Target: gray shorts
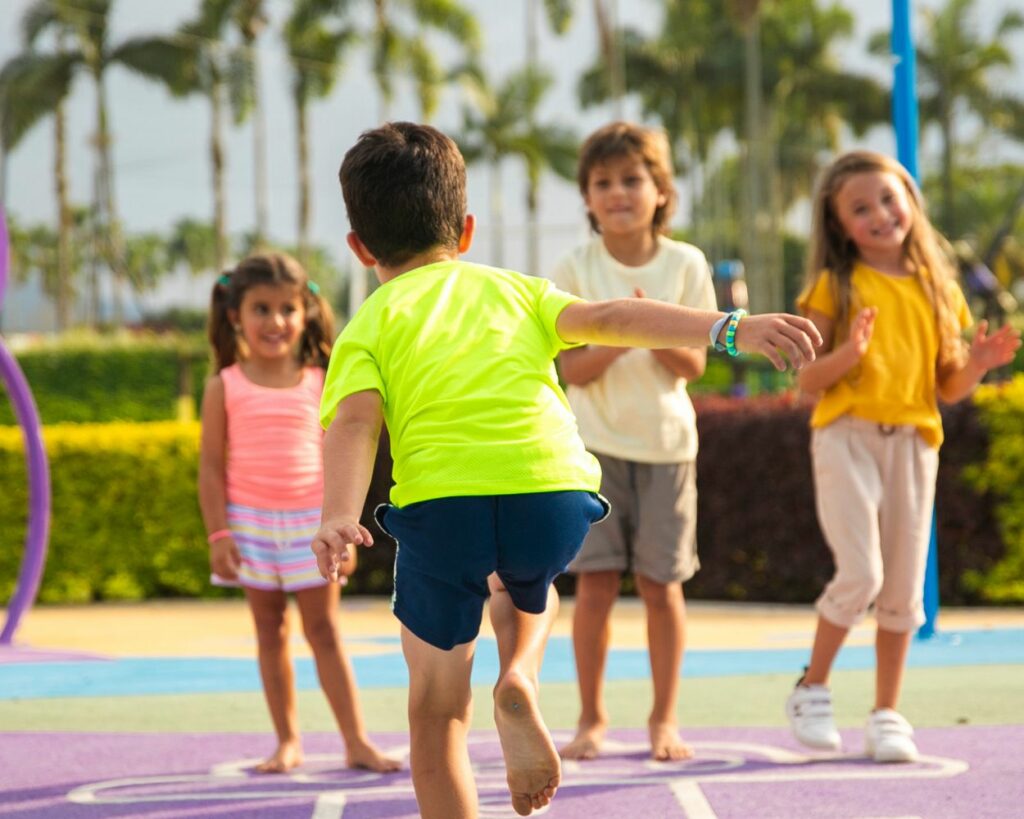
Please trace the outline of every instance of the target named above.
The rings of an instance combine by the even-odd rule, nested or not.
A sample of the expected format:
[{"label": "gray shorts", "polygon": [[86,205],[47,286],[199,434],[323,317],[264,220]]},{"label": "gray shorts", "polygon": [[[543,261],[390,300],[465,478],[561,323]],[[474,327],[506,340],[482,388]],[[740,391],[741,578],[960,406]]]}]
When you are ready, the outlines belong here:
[{"label": "gray shorts", "polygon": [[594,452],[602,468],[601,494],[611,503],[611,512],[605,521],[591,528],[577,557],[569,566],[569,571],[575,574],[611,570],[623,572],[630,570],[659,583],[682,582],[692,577],[700,567],[696,546],[696,521],[697,497],[694,462],[663,464],[638,463]]}]

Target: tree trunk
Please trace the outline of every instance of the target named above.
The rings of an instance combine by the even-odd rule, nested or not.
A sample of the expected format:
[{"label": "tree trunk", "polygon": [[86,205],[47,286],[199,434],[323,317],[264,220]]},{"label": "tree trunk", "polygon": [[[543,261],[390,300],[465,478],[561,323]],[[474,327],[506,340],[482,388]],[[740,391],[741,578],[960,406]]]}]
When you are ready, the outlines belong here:
[{"label": "tree trunk", "polygon": [[756,313],[771,311],[771,288],[768,280],[762,241],[764,215],[762,211],[764,196],[763,187],[762,134],[763,114],[759,16],[755,13],[746,23],[744,57],[745,69],[745,123],[746,137],[744,171],[744,206],[743,210],[742,251],[749,291],[750,309]]},{"label": "tree trunk", "polygon": [[606,66],[609,96],[612,101],[612,114],[614,119],[619,120],[623,118],[623,100],[625,93],[625,76],[622,50],[617,29],[617,0],[593,0],[593,4],[601,53]]},{"label": "tree trunk", "polygon": [[70,323],[71,293],[71,269],[70,234],[72,229],[66,170],[66,119],[63,101],[56,106],[54,113],[55,122],[54,137],[54,171],[55,191],[58,210],[57,277],[55,300],[56,304],[56,328],[60,333],[67,329]]},{"label": "tree trunk", "polygon": [[[526,234],[527,252],[527,273],[531,275],[540,275],[540,230],[538,209],[538,182],[530,175],[528,170],[526,203],[527,211],[527,230]],[[526,0],[526,56],[528,68],[532,71],[538,70],[538,39],[536,7],[538,0]],[[529,125],[532,132],[535,122],[535,111],[532,106],[528,111]]]},{"label": "tree trunk", "polygon": [[101,73],[95,74],[97,115],[97,145],[102,195],[102,205],[106,219],[106,260],[113,276],[113,321],[117,326],[123,323],[123,304],[125,277],[123,253],[123,242],[116,204],[113,169],[110,148],[111,138],[108,127],[105,84]]},{"label": "tree trunk", "polygon": [[501,176],[500,157],[493,159],[489,166],[490,174],[491,241],[493,265],[500,268],[505,265],[504,254],[504,229],[502,180]]},{"label": "tree trunk", "polygon": [[[390,119],[390,94],[383,81],[378,81],[380,95],[378,120],[381,125]],[[385,0],[374,0],[375,18],[375,23],[377,30],[383,38],[383,33],[386,29],[388,25],[388,13]],[[382,64],[381,71],[387,71],[388,67]]]},{"label": "tree trunk", "polygon": [[[955,207],[953,143],[953,116],[952,111],[944,101],[940,101],[940,128],[943,142],[942,153],[943,224],[940,229],[944,235],[955,238],[957,234]],[[944,96],[940,99],[945,100]]]},{"label": "tree trunk", "polygon": [[216,251],[216,269],[218,273],[225,270],[228,262],[227,221],[225,183],[225,167],[222,137],[223,103],[222,97],[223,89],[219,74],[215,73],[210,88],[211,117],[210,148],[214,205],[214,220]]},{"label": "tree trunk", "polygon": [[296,103],[297,138],[299,187],[298,220],[298,247],[299,259],[304,265],[308,263],[309,237],[311,214],[310,176],[309,170],[308,121],[306,105],[297,98]]},{"label": "tree trunk", "polygon": [[539,186],[539,181],[528,177],[527,200],[527,268],[526,273],[536,276],[542,275],[541,266],[539,212],[538,192]]},{"label": "tree trunk", "polygon": [[266,141],[266,131],[262,106],[260,75],[260,63],[257,50],[257,43],[254,38],[248,45],[252,68],[254,177],[255,185],[255,209],[257,245],[261,245],[268,238],[268,199]]}]

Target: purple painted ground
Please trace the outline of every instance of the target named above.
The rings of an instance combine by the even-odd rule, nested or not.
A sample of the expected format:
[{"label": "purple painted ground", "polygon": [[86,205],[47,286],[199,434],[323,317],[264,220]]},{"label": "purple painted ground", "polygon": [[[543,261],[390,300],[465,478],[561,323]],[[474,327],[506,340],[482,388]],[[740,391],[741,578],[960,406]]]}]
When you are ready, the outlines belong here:
[{"label": "purple painted ground", "polygon": [[[1024,726],[969,727],[919,730],[922,760],[914,765],[882,766],[851,756],[830,759],[806,757],[783,729],[727,729],[687,731],[699,757],[687,763],[653,764],[646,759],[643,731],[616,731],[606,757],[590,763],[565,765],[563,786],[546,816],[570,819],[746,819],[750,817],[820,819],[908,818],[933,819],[1007,819],[1024,815],[1024,778],[1019,751],[1024,747]],[[0,817],[94,819],[101,817],[217,817],[385,819],[413,819],[418,816],[407,771],[385,776],[341,769],[340,745],[335,735],[317,734],[306,737],[307,764],[289,776],[250,776],[242,762],[271,747],[269,738],[250,734],[86,734],[19,732],[0,734]],[[481,791],[481,818],[510,817],[500,753],[493,734],[473,734],[472,752]],[[402,752],[404,737],[378,734],[381,745]],[[844,732],[847,747],[859,748],[860,732]]]}]

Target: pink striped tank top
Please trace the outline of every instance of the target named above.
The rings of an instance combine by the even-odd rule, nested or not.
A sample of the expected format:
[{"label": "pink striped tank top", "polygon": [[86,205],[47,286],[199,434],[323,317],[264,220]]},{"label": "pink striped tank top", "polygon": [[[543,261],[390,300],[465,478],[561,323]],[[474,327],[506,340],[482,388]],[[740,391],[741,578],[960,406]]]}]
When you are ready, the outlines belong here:
[{"label": "pink striped tank top", "polygon": [[322,432],[319,422],[319,404],[324,382],[324,372],[321,368],[305,367],[300,384],[290,388],[272,388],[260,386],[248,380],[237,363],[220,371],[225,393],[227,433],[226,489],[228,502],[266,509],[309,509],[322,506],[323,488]]}]

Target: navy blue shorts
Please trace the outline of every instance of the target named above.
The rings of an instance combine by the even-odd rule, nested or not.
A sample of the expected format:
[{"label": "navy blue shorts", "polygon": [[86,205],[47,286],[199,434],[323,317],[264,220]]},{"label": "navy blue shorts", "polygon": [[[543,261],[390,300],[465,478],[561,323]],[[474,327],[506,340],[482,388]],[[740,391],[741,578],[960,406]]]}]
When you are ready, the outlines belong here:
[{"label": "navy blue shorts", "polygon": [[516,608],[537,615],[545,610],[549,587],[556,576],[563,573],[580,548],[591,525],[604,519],[608,511],[607,502],[597,494],[579,490],[529,494],[440,498],[399,507],[383,504],[375,510],[376,521],[398,542],[392,608],[398,619],[418,637],[443,651],[473,640],[478,636],[484,603],[489,594],[487,576],[496,571]]}]

